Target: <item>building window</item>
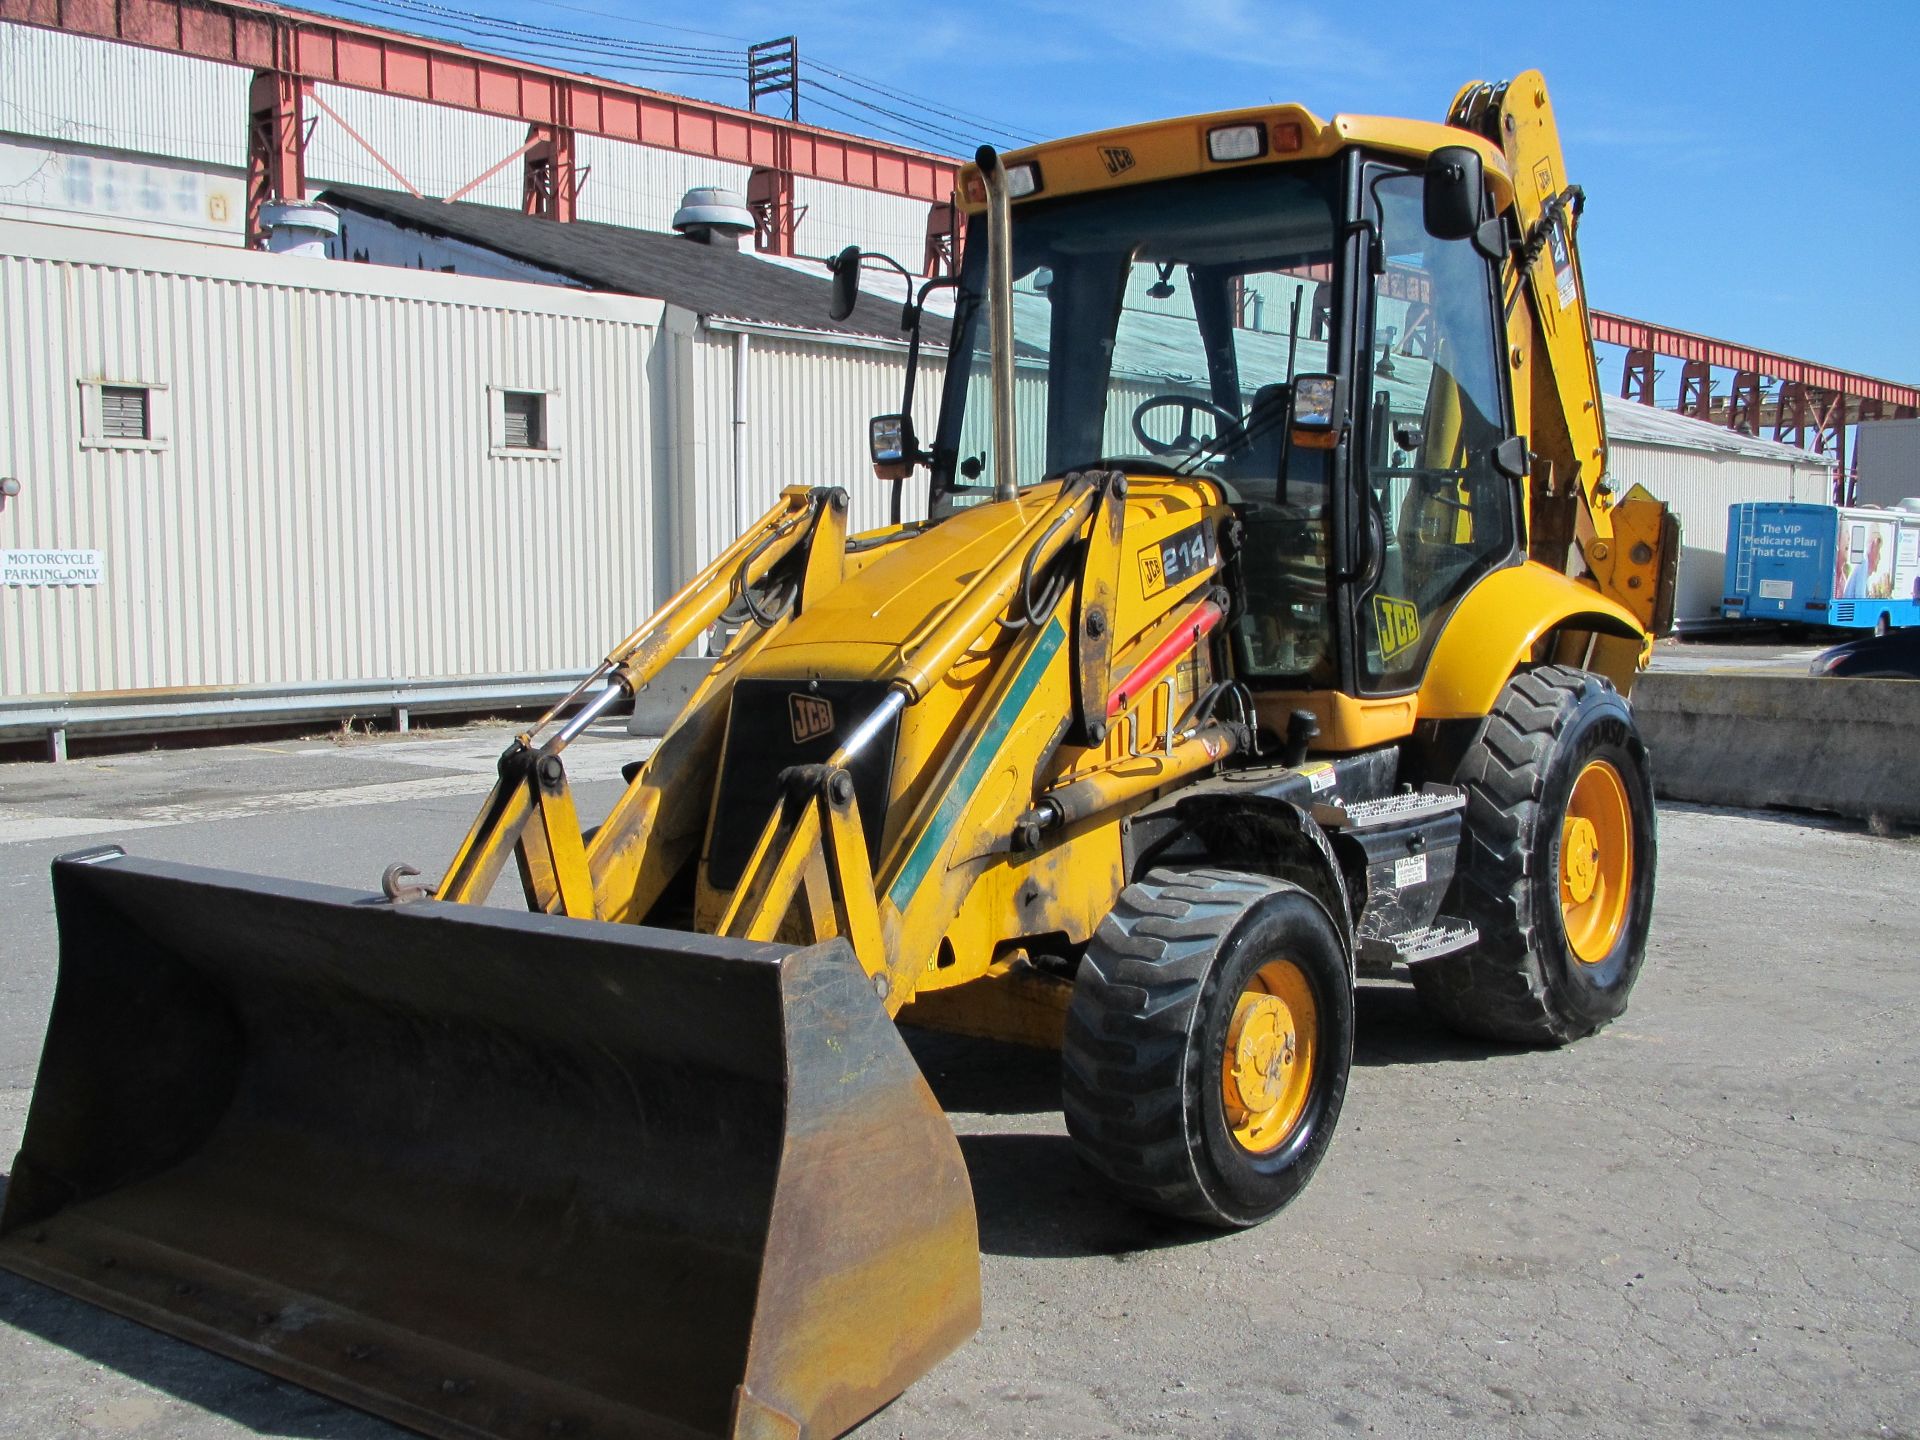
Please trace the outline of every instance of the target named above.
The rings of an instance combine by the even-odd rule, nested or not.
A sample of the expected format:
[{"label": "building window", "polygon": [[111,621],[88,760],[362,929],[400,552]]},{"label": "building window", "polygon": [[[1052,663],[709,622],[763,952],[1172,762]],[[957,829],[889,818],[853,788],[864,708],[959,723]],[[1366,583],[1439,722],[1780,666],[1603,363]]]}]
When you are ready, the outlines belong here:
[{"label": "building window", "polygon": [[548,390],[490,387],[490,454],[497,458],[556,458],[560,450],[556,433],[556,391]]},{"label": "building window", "polygon": [[504,444],[506,448],[540,450],[545,449],[545,395],[539,392],[509,391],[503,394],[504,422]]},{"label": "building window", "polygon": [[160,383],[88,381],[80,382],[81,418],[81,446],[91,448],[159,450],[167,447],[167,387]]},{"label": "building window", "polygon": [[100,388],[100,397],[103,439],[146,440],[151,438],[150,423],[150,391],[144,387],[104,385]]}]

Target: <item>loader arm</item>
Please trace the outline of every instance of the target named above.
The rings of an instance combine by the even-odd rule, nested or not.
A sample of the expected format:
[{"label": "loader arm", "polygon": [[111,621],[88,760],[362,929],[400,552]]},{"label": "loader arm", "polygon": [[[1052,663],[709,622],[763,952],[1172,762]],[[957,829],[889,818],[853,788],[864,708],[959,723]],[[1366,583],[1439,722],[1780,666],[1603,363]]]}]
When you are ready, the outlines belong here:
[{"label": "loader arm", "polygon": [[[713,922],[716,934],[772,940],[793,915],[814,943],[841,936],[849,942],[891,1015],[912,998],[921,958],[938,936],[903,937],[900,911],[881,897],[883,879],[867,844],[849,766],[895,715],[921,700],[1003,616],[1021,611],[1057,564],[1074,562],[1070,553],[1086,531],[1117,537],[1126,490],[1122,477],[1087,474],[1068,477],[1051,504],[1033,509],[995,558],[898,644],[887,666],[885,698],[823,764],[792,767],[781,775],[782,795],[762,827],[743,872]],[[1072,588],[1080,595],[1108,596],[1111,585],[1087,574],[1088,554],[1100,569],[1112,568],[1109,543],[1081,552]],[[1085,651],[1103,658],[1081,664],[1103,676],[1113,641],[1104,617],[1082,625]],[[977,743],[981,720],[954,737],[956,754]],[[926,813],[916,826],[923,833],[935,817]],[[1051,615],[1035,615],[1035,629]]]},{"label": "loader arm", "polygon": [[[590,858],[560,756],[574,737],[618,700],[634,695],[707,630],[733,601],[744,598],[755,624],[743,627],[720,663],[738,660],[810,595],[818,596],[839,578],[845,550],[847,498],[843,489],[795,487],[650,618],[618,643],[582,683],[511,743],[500,759],[499,778],[434,894],[438,900],[472,903],[484,902],[510,855],[517,860],[529,909],[586,918],[636,918],[633,891],[640,871],[627,861],[652,830],[662,791],[636,779]],[[779,616],[766,616],[753,601],[754,590],[796,552],[806,555],[798,592]],[[560,719],[597,684],[604,687],[580,709]]]},{"label": "loader arm", "polygon": [[[1585,194],[1568,180],[1560,139],[1543,76],[1530,70],[1501,85],[1474,81],[1461,89],[1449,110],[1449,123],[1478,135],[1502,149],[1513,184],[1512,245],[1503,281],[1513,365],[1527,382],[1516,386],[1517,419],[1535,457],[1527,499],[1529,547],[1533,559],[1582,579],[1631,612],[1651,636],[1670,631],[1678,548],[1678,527],[1663,504],[1642,492],[1619,496],[1608,474],[1606,429],[1576,235]],[[1630,679],[1639,658],[1630,639],[1599,637],[1594,668]]]},{"label": "loader arm", "polygon": [[[995,912],[986,935],[967,898],[973,876],[1009,853],[1038,873],[1071,864],[1058,842],[1078,830],[1110,838],[1101,825],[1232,756],[1248,740],[1247,730],[1203,715],[1179,722],[1171,671],[1204,644],[1225,615],[1225,592],[1211,586],[1165,601],[1163,612],[1117,622],[1121,539],[1126,533],[1128,481],[1118,471],[1069,474],[1051,495],[1030,497],[996,539],[987,563],[954,562],[962,573],[948,597],[900,635],[866,683],[881,689],[880,701],[819,760],[780,769],[764,812],[715,798],[711,826],[755,835],[737,866],[704,867],[695,928],[723,936],[810,944],[845,938],[890,1014],[916,999],[944,944],[974,957],[939,977],[943,986],[973,975],[994,946],[1006,941],[1007,916]],[[940,732],[930,783],[891,826],[864,824],[854,771],[895,727],[910,723]],[[1083,920],[1072,897],[1051,881],[1027,881],[1020,922],[1037,932],[1077,932]],[[956,703],[950,676],[986,667],[972,703]],[[982,785],[989,769],[1008,777],[1005,788]],[[1116,680],[1116,655],[1130,660]]]}]

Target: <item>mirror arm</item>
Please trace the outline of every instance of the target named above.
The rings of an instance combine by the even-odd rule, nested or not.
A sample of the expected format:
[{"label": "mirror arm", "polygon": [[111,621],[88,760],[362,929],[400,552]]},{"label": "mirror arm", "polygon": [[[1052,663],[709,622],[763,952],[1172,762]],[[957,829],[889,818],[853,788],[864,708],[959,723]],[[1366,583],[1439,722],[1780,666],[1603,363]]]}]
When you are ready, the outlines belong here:
[{"label": "mirror arm", "polygon": [[1493,448],[1490,457],[1491,464],[1497,472],[1509,479],[1519,481],[1527,479],[1531,471],[1533,458],[1524,436],[1514,435],[1506,438]]},{"label": "mirror arm", "polygon": [[[933,289],[941,287],[958,287],[958,279],[947,276],[929,277],[920,287],[917,296],[910,289],[907,303],[903,311],[902,328],[908,332],[909,338],[901,413],[911,418],[916,390],[919,357],[922,340],[921,329],[927,297]],[[907,458],[912,465],[931,464],[932,452],[917,447]],[[899,506],[898,488],[896,484],[895,509]]]},{"label": "mirror arm", "polygon": [[1343,243],[1356,235],[1365,235],[1368,246],[1368,267],[1371,274],[1376,276],[1385,274],[1387,267],[1381,234],[1371,219],[1357,219],[1348,222],[1343,230],[1342,239]]},{"label": "mirror arm", "polygon": [[1476,250],[1488,260],[1499,263],[1506,259],[1509,248],[1506,222],[1503,216],[1496,215],[1481,222],[1473,233],[1472,242]]}]

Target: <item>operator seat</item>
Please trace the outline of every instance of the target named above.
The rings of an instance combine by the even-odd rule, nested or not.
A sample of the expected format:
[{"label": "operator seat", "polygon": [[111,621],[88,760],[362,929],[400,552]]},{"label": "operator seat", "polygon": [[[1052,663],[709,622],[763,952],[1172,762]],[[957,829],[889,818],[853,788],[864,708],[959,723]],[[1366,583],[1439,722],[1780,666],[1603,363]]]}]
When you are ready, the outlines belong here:
[{"label": "operator seat", "polygon": [[[1254,393],[1242,427],[1245,443],[1234,459],[1232,478],[1242,482],[1251,493],[1262,498],[1271,498],[1273,485],[1278,479],[1280,461],[1285,442],[1291,399],[1291,385],[1283,383],[1263,385]],[[1258,482],[1266,482],[1265,489]]]}]

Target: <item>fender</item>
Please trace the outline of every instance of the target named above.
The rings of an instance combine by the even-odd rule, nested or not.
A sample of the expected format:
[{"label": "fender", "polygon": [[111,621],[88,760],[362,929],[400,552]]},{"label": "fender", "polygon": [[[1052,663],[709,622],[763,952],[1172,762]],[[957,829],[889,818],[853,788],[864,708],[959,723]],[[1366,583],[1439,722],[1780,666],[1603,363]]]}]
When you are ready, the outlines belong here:
[{"label": "fender", "polygon": [[1257,873],[1296,884],[1321,907],[1341,938],[1351,970],[1354,953],[1354,909],[1339,860],[1325,831],[1304,808],[1276,796],[1205,793],[1184,798],[1176,807],[1182,833],[1193,836],[1207,850],[1211,864]]},{"label": "fender", "polygon": [[1489,715],[1509,677],[1531,658],[1535,646],[1552,630],[1567,628],[1645,643],[1647,633],[1631,612],[1591,587],[1532,560],[1490,572],[1475,584],[1447,619],[1415,699],[1419,720],[1477,719]]}]

